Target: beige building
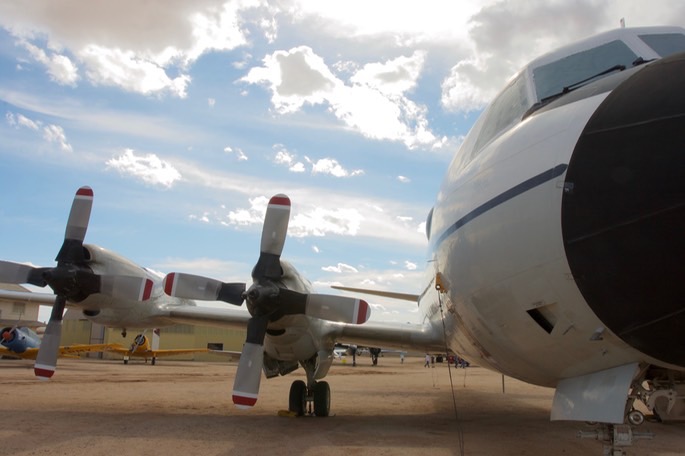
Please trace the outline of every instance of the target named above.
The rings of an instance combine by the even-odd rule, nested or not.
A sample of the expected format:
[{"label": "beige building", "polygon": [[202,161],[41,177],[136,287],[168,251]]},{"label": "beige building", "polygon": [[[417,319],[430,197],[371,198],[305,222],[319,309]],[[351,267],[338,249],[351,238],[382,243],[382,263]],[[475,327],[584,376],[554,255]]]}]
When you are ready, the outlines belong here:
[{"label": "beige building", "polygon": [[[6,301],[0,300],[0,327],[17,325],[22,326],[34,326],[38,319],[39,313],[39,304],[35,303],[29,303],[17,301]],[[18,285],[10,284],[0,283],[0,288],[12,291],[29,291]]]},{"label": "beige building", "polygon": [[[239,330],[205,326],[177,325],[160,329],[160,349],[212,348],[218,350],[241,351],[246,335],[246,330]],[[121,334],[121,328],[108,328],[83,319],[79,311],[73,309],[66,312],[63,322],[61,345],[67,345],[81,343],[85,344],[108,343],[117,343],[129,348],[137,335],[144,332],[148,339],[152,338],[152,328],[146,329],[129,329],[125,338]],[[41,328],[37,328],[39,315],[40,305],[36,303],[0,300],[0,328],[14,325],[29,326],[41,333]],[[170,359],[213,361],[224,361],[225,357],[216,354],[206,353],[170,356]],[[0,288],[12,291],[29,291],[18,285],[0,283]],[[123,356],[112,353],[93,353],[89,356],[118,359]]]},{"label": "beige building", "polygon": [[[206,326],[186,325],[177,325],[160,328],[160,350],[169,349],[208,348],[219,350],[240,351],[245,340],[247,331]],[[151,340],[153,328],[145,329],[128,329],[126,337],[122,336],[120,328],[108,328],[81,318],[77,311],[68,311],[65,316],[63,323],[62,338],[62,345],[81,343],[87,344],[106,343],[117,343],[127,347],[131,345],[137,335],[143,333]],[[178,360],[215,361],[220,362],[226,360],[221,355],[206,353],[194,353],[196,354],[177,355],[167,358]],[[110,353],[95,353],[90,355],[110,359],[122,359],[121,355]],[[157,360],[162,363],[165,357]],[[131,362],[135,362],[136,358],[133,358]]]}]

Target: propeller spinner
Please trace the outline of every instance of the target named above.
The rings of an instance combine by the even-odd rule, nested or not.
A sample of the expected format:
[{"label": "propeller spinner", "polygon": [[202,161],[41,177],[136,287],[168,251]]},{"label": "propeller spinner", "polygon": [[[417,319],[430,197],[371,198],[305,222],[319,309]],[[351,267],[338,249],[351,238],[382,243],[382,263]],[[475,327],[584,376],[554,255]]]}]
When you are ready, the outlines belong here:
[{"label": "propeller spinner", "polygon": [[92,208],[93,192],[90,187],[85,186],[78,189],[74,198],[68,220],[63,243],[56,257],[57,266],[38,268],[12,262],[0,261],[0,282],[19,284],[26,283],[42,287],[49,285],[56,295],[49,320],[39,348],[34,367],[35,374],[39,379],[48,380],[55,372],[61,337],[62,319],[67,300],[79,302],[94,293],[102,293],[116,298],[144,300],[149,299],[153,285],[152,280],[142,277],[95,275],[86,264],[86,255],[83,244]]},{"label": "propeller spinner", "polygon": [[290,214],[291,203],[287,195],[279,194],[272,197],[267,208],[262,233],[259,258],[252,272],[253,284],[245,291],[245,283],[224,283],[217,280],[181,273],[169,273],[164,280],[164,290],[169,295],[188,299],[209,300],[220,300],[239,305],[244,298],[251,317],[248,321],[247,334],[235,378],[232,397],[234,404],[239,408],[249,408],[255,405],[258,397],[264,353],[264,340],[269,322],[277,320],[286,315],[305,315],[331,321],[359,324],[366,322],[370,315],[370,308],[364,300],[324,294],[304,293],[284,288],[280,283],[283,273],[280,258],[285,242]]}]

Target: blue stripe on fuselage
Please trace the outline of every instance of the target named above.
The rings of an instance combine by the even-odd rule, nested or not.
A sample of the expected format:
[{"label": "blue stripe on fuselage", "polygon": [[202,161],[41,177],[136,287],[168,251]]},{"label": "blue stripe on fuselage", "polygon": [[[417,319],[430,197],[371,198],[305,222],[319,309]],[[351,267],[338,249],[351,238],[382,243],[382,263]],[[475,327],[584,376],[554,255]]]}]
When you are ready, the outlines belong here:
[{"label": "blue stripe on fuselage", "polygon": [[434,252],[446,239],[460,228],[484,213],[513,198],[524,193],[557,177],[564,173],[569,166],[566,164],[559,164],[553,168],[549,169],[515,186],[495,197],[468,213],[446,229],[444,233],[437,238],[435,242],[432,242],[430,251]]}]

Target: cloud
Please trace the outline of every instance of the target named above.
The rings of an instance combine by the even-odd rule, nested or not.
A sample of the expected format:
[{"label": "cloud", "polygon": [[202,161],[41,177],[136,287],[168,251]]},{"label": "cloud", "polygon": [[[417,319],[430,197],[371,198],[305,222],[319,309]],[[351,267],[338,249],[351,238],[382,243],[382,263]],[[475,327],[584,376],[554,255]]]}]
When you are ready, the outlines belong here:
[{"label": "cloud", "polygon": [[359,170],[349,171],[345,169],[334,159],[324,158],[312,163],[312,174],[329,174],[336,177],[347,177],[356,176],[364,174],[364,170]]},{"label": "cloud", "polygon": [[327,105],[334,116],[348,127],[369,138],[380,140],[400,141],[411,149],[422,147],[434,148],[443,146],[447,142],[447,138],[438,138],[429,130],[425,107],[410,100],[405,94],[415,86],[424,64],[425,53],[417,51],[410,56],[402,56],[392,60],[368,64],[354,74],[345,82],[334,75],[321,57],[308,46],[301,46],[285,51],[278,51],[264,57],[262,67],[253,67],[241,81],[251,84],[265,85],[271,93],[271,101],[278,114],[286,114],[301,110],[307,105]]},{"label": "cloud", "polygon": [[241,148],[238,148],[234,149],[229,146],[228,146],[224,148],[224,152],[228,154],[234,154],[237,160],[240,161],[247,161],[248,159],[247,155],[243,152]]},{"label": "cloud", "polygon": [[75,85],[78,80],[78,65],[83,66],[83,71],[91,84],[116,86],[124,90],[145,94],[169,94],[182,98],[186,96],[190,78],[186,71],[190,65],[206,52],[230,50],[247,43],[247,33],[243,26],[242,13],[259,5],[260,0],[243,0],[218,4],[213,1],[200,1],[190,4],[181,0],[140,2],[133,0],[124,0],[116,2],[96,1],[82,3],[74,2],[61,2],[57,4],[49,0],[38,0],[18,7],[14,2],[0,2],[0,25],[8,29],[29,52],[33,59],[44,66],[52,79],[61,84]]},{"label": "cloud", "polygon": [[343,263],[339,263],[335,266],[328,266],[320,268],[324,271],[329,272],[341,273],[346,272],[350,272],[355,273],[359,272],[358,269],[352,266]]},{"label": "cloud", "polygon": [[15,114],[7,111],[6,115],[6,119],[9,125],[15,127],[15,128],[22,127],[28,128],[34,130],[38,130],[40,121],[38,123],[20,114]]},{"label": "cloud", "polygon": [[50,124],[43,128],[43,137],[49,142],[53,142],[59,144],[61,150],[67,152],[71,152],[73,151],[72,147],[67,140],[63,129],[59,126]]},{"label": "cloud", "polygon": [[292,217],[289,229],[289,234],[294,237],[305,237],[312,236],[319,237],[333,234],[355,236],[357,235],[364,217],[357,209],[351,208],[341,208],[329,209],[317,207],[310,210],[296,214]]},{"label": "cloud", "polygon": [[246,209],[242,208],[229,212],[227,218],[221,223],[228,225],[248,226],[251,225],[262,225],[264,220],[269,199],[263,195],[255,198],[249,199],[250,207]]},{"label": "cloud", "polygon": [[411,179],[405,176],[400,175],[396,178],[399,182],[404,183],[410,183],[411,181]]},{"label": "cloud", "polygon": [[289,171],[299,173],[305,172],[305,164],[299,161],[295,161],[297,156],[293,153],[289,152],[282,144],[274,144],[273,149],[277,151],[274,157],[274,162],[277,164],[282,164],[288,166]]},{"label": "cloud", "polygon": [[[357,234],[363,217],[356,209],[346,208],[327,209],[319,207],[315,207],[292,215],[289,223],[288,232],[289,236],[302,238],[312,236],[319,237],[332,234],[353,236]],[[262,226],[264,219],[269,199],[264,195],[249,199],[249,208],[239,208],[231,211],[223,218],[219,217],[222,224],[230,226]]]},{"label": "cloud", "polygon": [[107,161],[107,167],[117,170],[121,175],[129,175],[139,179],[148,184],[163,186],[169,188],[177,181],[181,179],[181,174],[169,163],[162,160],[154,154],[149,154],[142,156],[137,156],[132,149],[126,149],[124,153]]},{"label": "cloud", "polygon": [[483,108],[515,73],[533,59],[560,46],[619,26],[619,19],[627,14],[634,20],[633,26],[651,24],[682,23],[685,18],[685,7],[670,1],[671,6],[662,5],[657,12],[648,12],[639,2],[583,0],[568,2],[557,0],[534,0],[526,2],[496,1],[485,5],[470,17],[467,28],[467,38],[470,48],[452,68],[448,76],[443,79],[441,102],[444,108],[451,111],[467,113]]},{"label": "cloud", "polygon": [[107,85],[120,87],[126,90],[146,94],[167,92],[180,98],[186,98],[186,90],[191,79],[189,75],[183,74],[172,79],[167,74],[164,67],[151,60],[144,58],[129,50],[112,49],[92,44],[80,51],[81,58],[86,64],[87,68],[86,73],[92,83],[96,85]]},{"label": "cloud", "polygon": [[[325,158],[314,161],[305,156],[305,161],[310,165],[312,174],[324,174],[339,178],[363,175],[364,171],[360,169],[349,171],[342,166],[337,160],[330,158]],[[299,173],[305,172],[306,168],[305,163],[301,161],[297,161],[297,155],[289,151],[281,144],[277,144],[272,147],[277,151],[274,157],[275,164],[282,164],[288,167],[289,171]]]},{"label": "cloud", "polygon": [[65,55],[54,52],[47,53],[43,50],[25,40],[19,40],[19,44],[29,51],[30,55],[37,61],[43,64],[46,68],[51,79],[61,85],[75,86],[79,78],[78,70],[75,64]]},{"label": "cloud", "polygon": [[36,131],[42,131],[44,139],[50,143],[57,143],[62,151],[72,153],[73,149],[66,137],[66,134],[61,126],[50,124],[43,126],[43,122],[30,119],[20,114],[15,114],[7,111],[6,116],[7,123],[14,128],[25,128]]}]

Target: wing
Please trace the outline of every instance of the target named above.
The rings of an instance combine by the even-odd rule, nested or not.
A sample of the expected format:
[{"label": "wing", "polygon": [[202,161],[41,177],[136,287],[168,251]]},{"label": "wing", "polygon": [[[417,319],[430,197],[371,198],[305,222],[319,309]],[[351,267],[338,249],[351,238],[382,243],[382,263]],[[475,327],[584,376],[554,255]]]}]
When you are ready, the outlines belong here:
[{"label": "wing", "polygon": [[104,351],[117,353],[123,355],[130,354],[130,350],[127,348],[119,344],[110,344],[110,346]]},{"label": "wing", "polygon": [[0,346],[0,357],[11,357],[17,359],[35,359],[37,354],[38,350],[37,348],[29,348],[25,350],[25,351],[21,353],[17,353],[10,350],[5,347]]},{"label": "wing", "polygon": [[339,343],[402,350],[409,350],[425,352],[442,352],[446,351],[444,335],[435,330],[434,326],[430,325],[391,323],[368,322],[363,325],[339,324],[329,328],[326,335]]},{"label": "wing", "polygon": [[[82,353],[104,351],[111,347],[111,344],[74,344],[66,346],[60,346],[57,354],[61,357],[75,357]],[[17,353],[9,350],[5,347],[0,347],[0,356],[8,356],[21,359],[30,359],[35,360],[38,352],[38,348],[27,348],[23,353]]]},{"label": "wing", "polygon": [[78,355],[78,354],[90,352],[102,352],[108,350],[113,344],[71,344],[73,345],[60,346],[58,352],[60,356]]},{"label": "wing", "polygon": [[167,309],[168,313],[167,316],[176,323],[196,325],[204,325],[224,327],[234,329],[246,329],[250,314],[243,310],[227,309],[199,306],[175,306]]},{"label": "wing", "polygon": [[55,301],[55,295],[48,293],[38,293],[26,291],[15,291],[0,289],[0,301],[11,302],[19,302],[34,303],[46,305],[53,305]]},{"label": "wing", "polygon": [[197,348],[195,349],[164,349],[155,351],[151,350],[146,352],[138,353],[132,353],[131,356],[142,356],[146,357],[148,356],[161,357],[178,355],[196,353],[207,353],[209,350],[205,348]]}]

